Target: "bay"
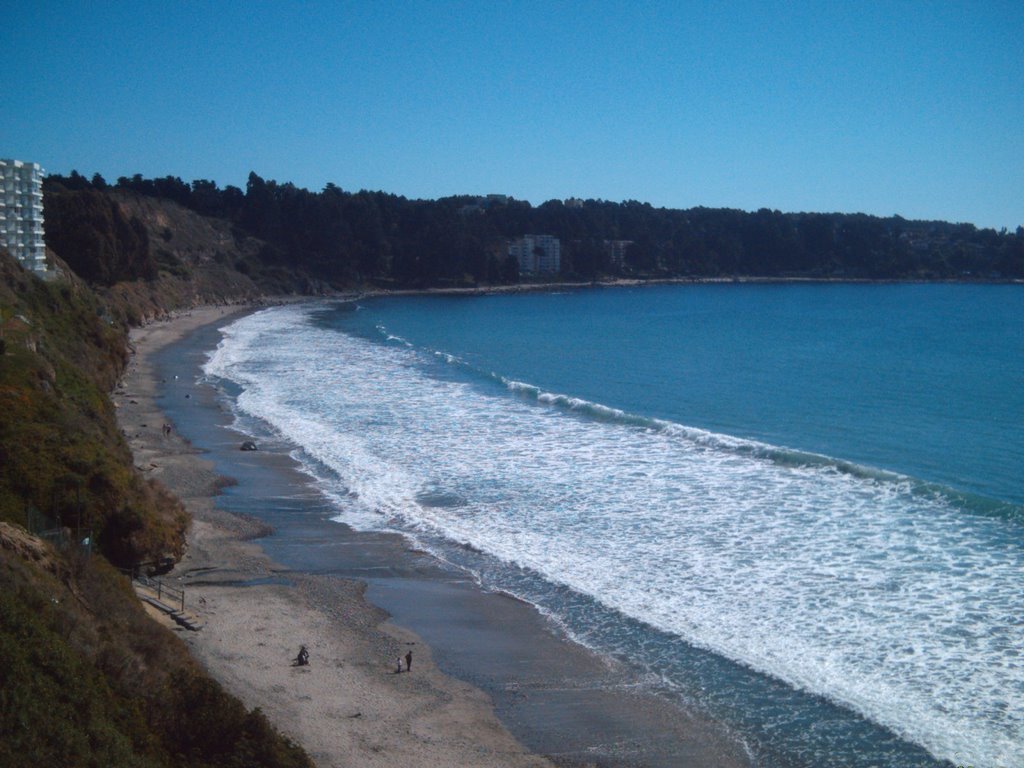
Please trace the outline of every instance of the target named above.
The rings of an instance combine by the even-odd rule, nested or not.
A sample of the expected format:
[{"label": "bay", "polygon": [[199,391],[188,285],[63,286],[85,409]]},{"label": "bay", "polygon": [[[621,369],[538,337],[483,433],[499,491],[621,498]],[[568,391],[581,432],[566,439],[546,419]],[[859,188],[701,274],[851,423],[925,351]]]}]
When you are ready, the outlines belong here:
[{"label": "bay", "polygon": [[1014,765],[1024,762],[1024,672],[1017,652],[1024,646],[1021,527],[1024,393],[1024,296],[1017,285],[678,285],[674,286],[477,297],[421,296],[278,308],[232,324],[206,369],[209,376],[238,388],[237,415],[243,430],[267,425],[291,442],[342,520],[357,527],[399,530],[446,559],[472,571],[485,587],[505,589],[535,603],[577,640],[649,670],[649,684],[732,725],[762,765]]}]

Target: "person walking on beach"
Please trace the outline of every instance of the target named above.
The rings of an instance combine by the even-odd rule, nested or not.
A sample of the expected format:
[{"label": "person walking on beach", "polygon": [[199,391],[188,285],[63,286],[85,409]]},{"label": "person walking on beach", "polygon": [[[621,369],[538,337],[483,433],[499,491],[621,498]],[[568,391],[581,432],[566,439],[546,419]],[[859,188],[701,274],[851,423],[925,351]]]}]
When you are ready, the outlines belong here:
[{"label": "person walking on beach", "polygon": [[396,660],[396,669],[395,673],[399,675],[402,671],[402,659],[399,655]]},{"label": "person walking on beach", "polygon": [[411,650],[407,652],[405,657],[406,663],[406,671],[411,673],[412,656],[412,652]]}]

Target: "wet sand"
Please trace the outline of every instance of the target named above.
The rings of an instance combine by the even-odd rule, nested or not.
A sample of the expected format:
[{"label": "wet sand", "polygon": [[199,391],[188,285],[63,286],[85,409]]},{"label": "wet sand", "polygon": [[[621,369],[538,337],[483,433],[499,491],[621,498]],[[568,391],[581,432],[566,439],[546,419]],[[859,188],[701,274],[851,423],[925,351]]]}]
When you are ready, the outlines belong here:
[{"label": "wet sand", "polygon": [[[167,578],[185,587],[188,607],[204,626],[200,632],[177,631],[212,675],[251,707],[260,707],[280,730],[304,746],[319,766],[406,765],[527,766],[739,766],[749,764],[742,748],[719,727],[643,689],[636,671],[569,642],[531,606],[503,595],[483,592],[466,575],[412,549],[397,535],[359,533],[329,520],[330,509],[284,450],[238,451],[243,437],[226,428],[227,417],[210,388],[195,385],[195,367],[216,337],[215,331],[240,310],[206,308],[132,332],[136,353],[114,401],[139,467],[161,480],[186,503],[194,518],[187,555]],[[396,658],[413,651],[413,671],[395,674]],[[310,649],[309,667],[290,665],[301,643]],[[178,374],[159,376],[157,355]],[[161,433],[164,421],[175,422],[171,436]]]}]

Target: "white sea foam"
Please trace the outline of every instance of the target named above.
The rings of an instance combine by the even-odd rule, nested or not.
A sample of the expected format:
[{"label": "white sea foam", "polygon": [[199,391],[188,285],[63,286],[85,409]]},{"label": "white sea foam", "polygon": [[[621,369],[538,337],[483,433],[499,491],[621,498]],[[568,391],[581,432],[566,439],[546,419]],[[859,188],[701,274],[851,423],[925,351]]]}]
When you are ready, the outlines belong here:
[{"label": "white sea foam", "polygon": [[[382,345],[309,325],[302,307],[282,307],[247,317],[228,328],[206,371],[242,385],[238,408],[265,421],[341,479],[334,490],[352,524],[402,527],[437,534],[534,571],[639,620],[805,690],[834,699],[953,762],[989,766],[1024,765],[1024,598],[1019,587],[1024,558],[1014,521],[965,514],[942,497],[916,493],[911,483],[888,476],[839,471],[834,465],[776,462],[754,443],[663,422],[656,428],[624,425],[621,412],[591,403],[545,393],[527,383],[506,381],[507,390],[531,397],[489,396],[471,382],[427,375],[427,358],[404,346]],[[458,497],[460,504],[420,504],[425,494]],[[588,419],[573,413],[586,406]]]}]

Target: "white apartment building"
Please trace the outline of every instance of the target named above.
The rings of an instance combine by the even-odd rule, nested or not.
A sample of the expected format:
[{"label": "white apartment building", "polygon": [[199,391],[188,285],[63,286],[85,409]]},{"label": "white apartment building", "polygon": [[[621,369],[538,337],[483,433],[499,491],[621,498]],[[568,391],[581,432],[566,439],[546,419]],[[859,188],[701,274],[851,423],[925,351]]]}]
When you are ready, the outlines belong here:
[{"label": "white apartment building", "polygon": [[630,240],[605,240],[604,243],[611,265],[619,269],[623,268],[625,255],[627,250],[634,242]]},{"label": "white apartment building", "polygon": [[560,240],[554,236],[546,235],[534,235],[528,234],[510,243],[508,253],[518,260],[520,274],[556,273],[560,272]]},{"label": "white apartment building", "polygon": [[25,268],[41,274],[47,272],[43,226],[43,199],[42,192],[43,170],[38,164],[0,158],[0,247],[6,248]]}]

